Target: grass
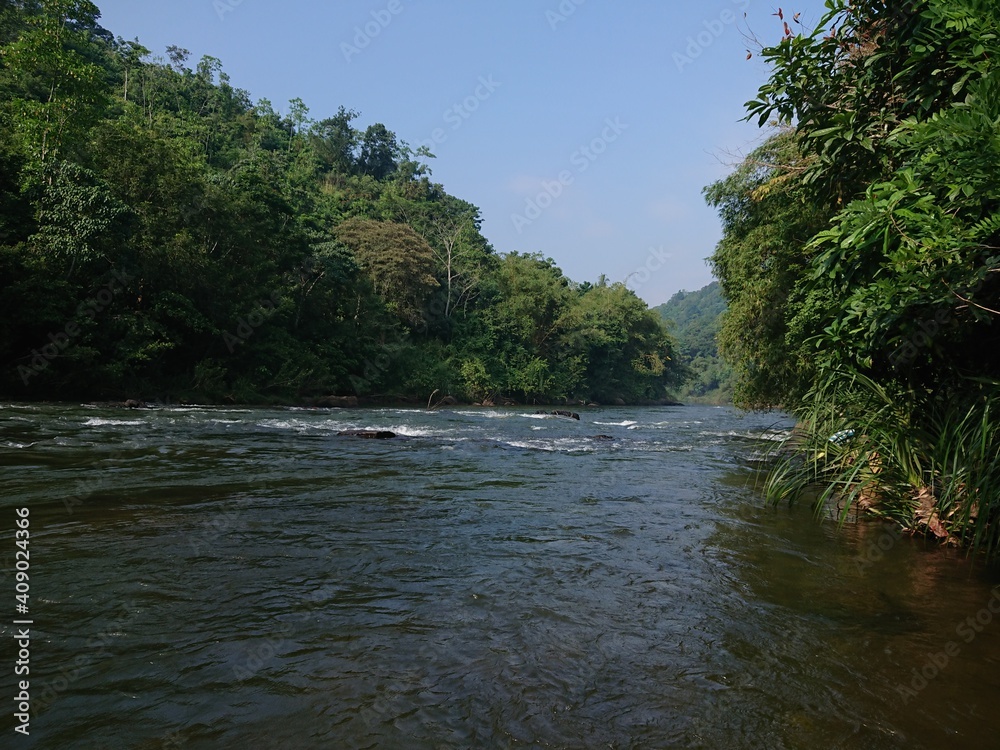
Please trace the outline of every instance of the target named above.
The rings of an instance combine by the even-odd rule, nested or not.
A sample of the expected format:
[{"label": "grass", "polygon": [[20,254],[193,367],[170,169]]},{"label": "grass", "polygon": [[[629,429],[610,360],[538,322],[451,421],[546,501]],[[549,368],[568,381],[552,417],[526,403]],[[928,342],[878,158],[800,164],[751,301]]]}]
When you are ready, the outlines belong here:
[{"label": "grass", "polygon": [[859,373],[835,373],[814,389],[795,412],[801,424],[767,477],[764,489],[769,500],[776,503],[810,497],[819,514],[833,507],[842,523],[854,512],[864,512],[892,520],[910,532],[933,535],[948,543],[964,545],[992,556],[1000,551],[1000,388],[996,382],[970,381],[960,390],[937,394],[901,390],[891,391]]}]

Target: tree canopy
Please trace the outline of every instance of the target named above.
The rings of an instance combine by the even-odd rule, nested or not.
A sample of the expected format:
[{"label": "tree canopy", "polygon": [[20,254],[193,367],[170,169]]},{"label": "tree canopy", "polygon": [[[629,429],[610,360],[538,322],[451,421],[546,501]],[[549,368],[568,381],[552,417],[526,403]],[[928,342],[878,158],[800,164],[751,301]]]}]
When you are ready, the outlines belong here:
[{"label": "tree canopy", "polygon": [[194,63],[187,50],[171,45],[164,59],[101,28],[99,8],[81,0],[4,0],[0,8],[0,394],[10,399],[129,398],[298,403],[333,393],[376,398],[426,398],[434,389],[470,399],[544,401],[620,399],[632,401],[665,399],[678,380],[671,339],[642,301],[619,285],[581,288],[550,261],[531,255],[497,253],[483,235],[481,211],[431,181],[425,153],[415,153],[383,123],[356,126],[360,113],[342,106],[334,114],[316,116],[297,98],[283,112],[235,87],[218,59],[208,56]]}]

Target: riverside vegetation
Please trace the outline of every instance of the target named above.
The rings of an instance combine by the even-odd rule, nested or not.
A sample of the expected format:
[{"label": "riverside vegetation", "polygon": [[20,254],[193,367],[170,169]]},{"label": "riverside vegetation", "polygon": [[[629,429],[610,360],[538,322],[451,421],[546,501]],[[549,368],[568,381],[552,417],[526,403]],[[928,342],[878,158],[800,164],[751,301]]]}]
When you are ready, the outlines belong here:
[{"label": "riverside vegetation", "polygon": [[717,339],[726,309],[726,304],[718,281],[694,292],[680,291],[667,302],[653,309],[664,318],[672,335],[677,343],[677,360],[685,369],[685,381],[677,394],[685,402],[721,405],[732,403],[735,375],[732,367],[719,353]]},{"label": "riverside vegetation", "polygon": [[729,305],[720,334],[720,346],[737,371],[736,403],[745,408],[785,407],[800,419],[799,447],[772,472],[766,487],[773,500],[792,499],[817,486],[818,508],[835,499],[845,515],[858,506],[913,531],[997,553],[1000,537],[1000,193],[1000,4],[975,0],[912,0],[900,2],[830,0],[827,15],[816,32],[797,34],[796,20],[780,11],[785,33],[780,43],[762,50],[774,72],[748,107],[750,117],[775,126],[771,136],[727,178],[707,188],[708,202],[719,209],[725,232],[712,260]]},{"label": "riverside vegetation", "polygon": [[498,253],[482,235],[480,210],[431,181],[426,149],[411,149],[383,124],[355,128],[358,113],[346,108],[316,121],[303,101],[293,99],[285,116],[233,85],[218,59],[207,57],[192,65],[186,50],[170,46],[167,60],[155,58],[137,41],[124,41],[101,27],[98,7],[83,0],[0,0],[0,396],[16,400],[151,397],[221,402],[297,403],[333,393],[373,398],[425,399],[435,390],[473,401],[662,401],[679,384],[682,370],[673,361],[673,344],[659,317],[621,283],[572,283],[551,260],[534,254]]}]

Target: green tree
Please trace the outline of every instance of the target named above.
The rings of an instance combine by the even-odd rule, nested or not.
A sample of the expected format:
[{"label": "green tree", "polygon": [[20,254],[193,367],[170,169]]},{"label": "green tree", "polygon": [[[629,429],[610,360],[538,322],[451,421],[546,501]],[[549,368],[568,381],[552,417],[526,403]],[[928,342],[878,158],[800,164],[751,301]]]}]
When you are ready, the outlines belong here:
[{"label": "green tree", "polygon": [[358,160],[358,168],[361,173],[372,177],[376,180],[384,180],[395,172],[400,151],[394,134],[381,124],[377,123],[367,128],[362,139],[360,154]]},{"label": "green tree", "polygon": [[[794,127],[802,171],[783,187],[832,220],[806,242],[781,236],[782,262],[767,270],[764,241],[740,250],[744,222],[729,224],[715,264],[736,314],[754,320],[738,309],[756,275],[764,285],[787,290],[786,301],[775,299],[777,325],[763,328],[766,344],[741,343],[734,349],[744,370],[758,366],[753,357],[763,350],[782,352],[810,365],[794,370],[801,385],[771,389],[766,379],[759,403],[784,402],[806,423],[805,462],[786,463],[771,484],[775,497],[799,490],[803,479],[827,483],[822,500],[838,497],[846,511],[854,500],[910,527],[1000,548],[1000,465],[995,454],[1000,396],[1000,276],[1000,184],[996,124],[1000,119],[1000,9],[995,4],[968,0],[915,0],[900,4],[832,0],[822,27],[813,34],[787,38],[764,52],[775,71],[748,110],[763,122],[774,116]],[[767,201],[744,203],[749,226],[770,221],[777,215]],[[738,190],[723,190],[722,213],[733,203]],[[833,433],[853,436],[831,446]],[[788,265],[796,270],[784,282]]]},{"label": "green tree", "polygon": [[0,48],[0,54],[5,76],[16,81],[20,91],[3,105],[4,123],[16,133],[23,149],[34,163],[44,165],[79,146],[85,134],[99,116],[106,102],[105,71],[89,59],[87,54],[100,13],[94,4],[85,0],[40,0],[37,11],[23,15],[25,28],[17,37]]},{"label": "green tree", "polygon": [[777,133],[745,159],[731,176],[705,189],[707,202],[719,210],[724,235],[711,259],[728,306],[719,335],[720,352],[736,369],[735,403],[744,408],[756,409],[790,405],[807,389],[812,365],[811,353],[790,332],[791,321],[802,305],[800,285],[810,272],[807,244],[830,214],[816,204],[801,177],[809,162],[800,153],[799,136],[791,128]]},{"label": "green tree", "polygon": [[417,325],[423,318],[425,303],[429,294],[438,284],[432,274],[434,254],[427,242],[407,225],[360,219],[351,219],[338,226],[335,231],[338,239],[352,251],[360,267],[370,280],[375,291],[400,318],[411,325]]},{"label": "green tree", "polygon": [[683,400],[695,400],[718,404],[732,402],[735,376],[731,366],[721,358],[717,341],[727,309],[719,282],[714,282],[704,288],[695,292],[682,291],[677,293],[666,303],[655,309],[667,323],[668,329],[677,342],[678,362],[685,370],[686,380],[677,395]]}]

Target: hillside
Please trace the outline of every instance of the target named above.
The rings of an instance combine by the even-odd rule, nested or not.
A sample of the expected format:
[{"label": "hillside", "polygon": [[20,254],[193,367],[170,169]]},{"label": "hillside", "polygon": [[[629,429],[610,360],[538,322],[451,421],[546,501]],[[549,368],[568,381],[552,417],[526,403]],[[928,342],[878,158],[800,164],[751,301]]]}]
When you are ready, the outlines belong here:
[{"label": "hillside", "polygon": [[733,371],[719,356],[716,338],[721,326],[721,316],[727,310],[718,281],[713,283],[695,292],[679,291],[668,302],[653,309],[666,321],[677,342],[681,364],[690,371],[690,377],[680,393],[681,400],[705,403],[731,403],[733,388]]},{"label": "hillside", "polygon": [[382,123],[357,128],[358,113],[343,106],[314,116],[301,99],[289,101],[286,115],[234,85],[216,57],[190,61],[188,51],[171,45],[166,62],[137,42],[126,42],[98,24],[101,12],[91,2],[0,4],[0,397],[16,400],[146,399],[224,403],[317,403],[334,394],[372,400],[424,401],[435,392],[477,402],[655,401],[665,399],[679,380],[672,345],[658,315],[623,284],[577,282],[567,278],[553,260],[539,254],[497,251],[482,233],[481,210],[429,180],[428,153],[413,151]]}]

